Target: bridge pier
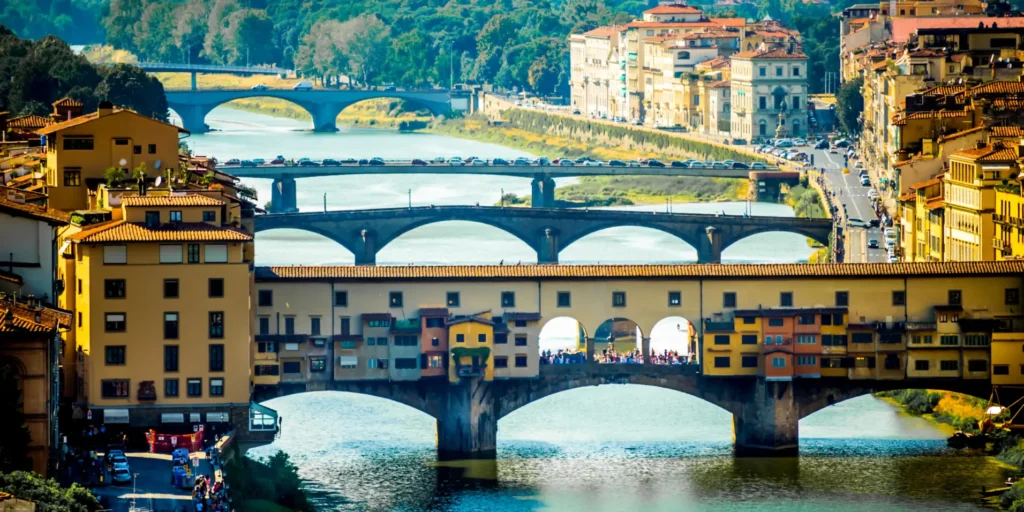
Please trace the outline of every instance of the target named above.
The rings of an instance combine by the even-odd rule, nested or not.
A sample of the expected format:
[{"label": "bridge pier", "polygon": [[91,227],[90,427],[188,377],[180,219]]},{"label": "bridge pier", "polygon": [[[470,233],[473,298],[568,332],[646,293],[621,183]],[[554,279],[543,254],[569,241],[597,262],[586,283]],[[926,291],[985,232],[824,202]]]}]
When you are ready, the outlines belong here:
[{"label": "bridge pier", "polygon": [[549,228],[545,228],[541,233],[537,251],[537,260],[538,264],[557,264],[560,250],[559,234],[556,230]]},{"label": "bridge pier", "polygon": [[183,128],[194,134],[208,132],[209,128],[205,123],[205,116],[214,108],[210,106],[199,104],[183,104],[169,103],[169,108],[175,111],[181,119]]},{"label": "bridge pier", "polygon": [[347,106],[335,103],[324,103],[314,106],[303,105],[311,114],[313,118],[313,126],[315,132],[338,132],[336,120],[341,111]]},{"label": "bridge pier", "polygon": [[721,234],[719,228],[711,226],[704,229],[706,236],[701,238],[701,247],[698,247],[698,263],[721,263]]},{"label": "bridge pier", "polygon": [[377,238],[375,233],[369,230],[363,229],[358,234],[355,242],[355,246],[353,250],[355,258],[355,265],[376,265],[376,255],[378,250],[377,243]]},{"label": "bridge pier", "polygon": [[733,421],[736,453],[742,455],[771,455],[782,456],[795,455],[798,450],[800,412],[794,390],[794,383],[790,382],[769,381],[758,379],[751,394],[741,403],[739,412],[734,412]]},{"label": "bridge pier", "polygon": [[480,378],[464,378],[444,392],[440,415],[437,421],[437,447],[439,459],[444,460],[475,459],[494,459],[496,454],[497,416],[494,403],[492,384]]},{"label": "bridge pier", "polygon": [[536,208],[553,208],[555,205],[554,195],[555,187],[555,183],[553,179],[544,175],[538,175],[531,181],[531,207]]},{"label": "bridge pier", "polygon": [[298,211],[297,206],[297,199],[296,182],[294,177],[285,175],[274,179],[271,191],[271,213],[293,213]]}]

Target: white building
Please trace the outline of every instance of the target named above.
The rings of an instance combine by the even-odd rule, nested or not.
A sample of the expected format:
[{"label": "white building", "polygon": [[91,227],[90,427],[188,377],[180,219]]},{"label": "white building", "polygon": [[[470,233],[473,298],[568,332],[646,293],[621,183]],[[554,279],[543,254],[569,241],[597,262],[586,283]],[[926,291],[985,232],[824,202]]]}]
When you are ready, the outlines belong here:
[{"label": "white building", "polygon": [[54,303],[54,296],[59,293],[55,271],[55,259],[59,250],[57,246],[58,230],[69,223],[69,214],[31,203],[46,198],[40,194],[0,186],[0,291],[7,293],[16,293],[20,296],[32,295],[48,303]]},{"label": "white building", "polygon": [[736,53],[731,58],[731,103],[732,115],[731,136],[751,141],[775,136],[781,113],[785,114],[785,131],[791,136],[802,136],[807,134],[807,57],[794,42],[784,46],[763,46],[755,50]]}]

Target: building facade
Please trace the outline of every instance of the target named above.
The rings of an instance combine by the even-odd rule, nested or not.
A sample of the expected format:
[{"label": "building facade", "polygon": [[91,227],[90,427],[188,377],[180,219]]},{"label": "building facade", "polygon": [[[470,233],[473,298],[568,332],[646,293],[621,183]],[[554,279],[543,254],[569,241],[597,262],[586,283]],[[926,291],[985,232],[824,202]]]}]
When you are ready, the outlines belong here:
[{"label": "building facade", "polygon": [[751,141],[774,137],[805,136],[808,128],[807,109],[807,59],[805,53],[791,45],[770,48],[763,47],[756,50],[740,52],[732,56],[731,77],[731,95],[732,121],[731,132],[734,137]]}]

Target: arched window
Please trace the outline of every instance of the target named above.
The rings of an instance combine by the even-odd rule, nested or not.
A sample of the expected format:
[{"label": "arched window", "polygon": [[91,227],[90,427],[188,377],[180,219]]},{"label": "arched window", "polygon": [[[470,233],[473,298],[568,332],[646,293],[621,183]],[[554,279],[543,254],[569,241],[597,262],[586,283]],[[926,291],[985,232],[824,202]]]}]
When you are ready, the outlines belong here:
[{"label": "arched window", "polygon": [[792,131],[794,136],[799,136],[801,133],[800,128],[801,130],[801,125],[799,120],[794,120],[793,122],[793,126]]},{"label": "arched window", "polygon": [[691,57],[690,52],[686,51],[680,51],[678,54],[678,59],[685,60],[689,60]]},{"label": "arched window", "polygon": [[763,136],[767,135],[767,125],[766,120],[762,119],[760,120],[759,121],[759,135]]}]

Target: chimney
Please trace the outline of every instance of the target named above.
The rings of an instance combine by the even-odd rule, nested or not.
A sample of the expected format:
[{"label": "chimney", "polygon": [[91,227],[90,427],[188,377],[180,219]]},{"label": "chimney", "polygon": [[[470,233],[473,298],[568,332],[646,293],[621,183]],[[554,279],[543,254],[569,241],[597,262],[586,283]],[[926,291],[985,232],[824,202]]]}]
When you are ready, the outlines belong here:
[{"label": "chimney", "polygon": [[978,141],[976,144],[976,149],[982,149],[986,148],[987,144],[983,141]]},{"label": "chimney", "polygon": [[99,117],[101,117],[112,114],[114,108],[113,104],[109,101],[104,100],[99,103],[97,111]]},{"label": "chimney", "polygon": [[36,305],[37,302],[35,297],[34,294],[28,294],[26,298],[26,304],[30,309],[34,309]]}]

